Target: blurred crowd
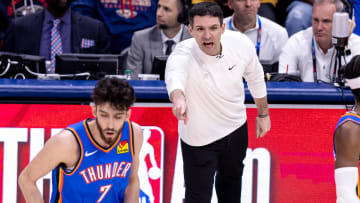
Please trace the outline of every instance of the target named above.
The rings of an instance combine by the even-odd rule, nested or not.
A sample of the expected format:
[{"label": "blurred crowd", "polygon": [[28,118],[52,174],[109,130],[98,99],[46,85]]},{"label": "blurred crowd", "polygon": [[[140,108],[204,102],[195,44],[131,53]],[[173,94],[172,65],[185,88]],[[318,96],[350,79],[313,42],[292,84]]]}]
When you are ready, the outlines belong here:
[{"label": "blurred crowd", "polygon": [[[151,74],[155,56],[168,56],[179,42],[192,37],[188,30],[187,11],[193,4],[210,0],[143,0],[1,0],[0,5],[0,51],[43,56],[54,65],[54,55],[64,53],[120,54],[124,56],[122,71],[130,69],[134,80],[138,74]],[[354,56],[360,54],[360,26],[355,25],[360,19],[360,0],[220,0],[215,0],[223,10],[225,27],[229,30],[244,33],[253,43],[260,62],[263,66],[265,73],[289,74],[295,76],[302,81],[308,82],[317,81],[332,82],[337,68],[347,62]],[[349,24],[347,44],[339,53],[339,48],[334,46],[332,40],[333,13],[338,12],[351,12],[349,5],[353,5],[354,17],[349,16]],[[46,71],[50,73],[54,73],[54,66]]]}]

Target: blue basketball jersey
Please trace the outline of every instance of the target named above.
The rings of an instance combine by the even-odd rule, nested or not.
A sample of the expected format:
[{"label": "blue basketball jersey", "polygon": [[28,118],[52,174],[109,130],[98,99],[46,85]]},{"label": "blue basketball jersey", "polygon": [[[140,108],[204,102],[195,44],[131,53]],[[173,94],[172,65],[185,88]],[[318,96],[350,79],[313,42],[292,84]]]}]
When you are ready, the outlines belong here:
[{"label": "blue basketball jersey", "polygon": [[60,165],[52,171],[52,189],[51,202],[62,203],[74,202],[78,203],[82,202],[91,203],[91,202],[122,203],[124,198],[124,192],[129,182],[129,178],[131,170],[134,151],[133,146],[133,133],[132,126],[130,121],[125,121],[123,129],[120,135],[113,145],[108,148],[101,147],[94,139],[87,124],[88,119],[72,125],[65,129],[72,132],[79,145],[80,156],[78,161],[74,168],[69,170]]}]

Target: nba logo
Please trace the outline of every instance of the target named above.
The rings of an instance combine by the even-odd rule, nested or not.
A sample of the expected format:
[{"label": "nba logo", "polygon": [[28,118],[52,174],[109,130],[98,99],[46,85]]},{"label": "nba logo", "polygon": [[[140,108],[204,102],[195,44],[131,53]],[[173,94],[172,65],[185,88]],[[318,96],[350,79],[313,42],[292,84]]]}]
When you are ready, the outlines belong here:
[{"label": "nba logo", "polygon": [[145,126],[142,127],[143,133],[143,142],[141,150],[139,156],[139,168],[138,173],[140,184],[140,196],[139,203],[162,203],[163,162],[164,156],[163,152],[164,138],[164,133],[159,127]]}]

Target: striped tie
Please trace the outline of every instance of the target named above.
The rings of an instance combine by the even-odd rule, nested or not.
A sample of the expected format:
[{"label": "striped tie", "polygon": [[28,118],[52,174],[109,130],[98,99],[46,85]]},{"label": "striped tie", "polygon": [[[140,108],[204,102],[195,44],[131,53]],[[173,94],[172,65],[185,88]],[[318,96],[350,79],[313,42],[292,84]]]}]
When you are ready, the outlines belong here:
[{"label": "striped tie", "polygon": [[53,20],[53,25],[51,31],[51,52],[51,70],[48,70],[48,73],[54,73],[55,71],[55,58],[56,54],[60,54],[63,52],[62,47],[62,42],[59,30],[58,29],[58,25],[59,25],[61,21],[60,19],[57,19]]}]

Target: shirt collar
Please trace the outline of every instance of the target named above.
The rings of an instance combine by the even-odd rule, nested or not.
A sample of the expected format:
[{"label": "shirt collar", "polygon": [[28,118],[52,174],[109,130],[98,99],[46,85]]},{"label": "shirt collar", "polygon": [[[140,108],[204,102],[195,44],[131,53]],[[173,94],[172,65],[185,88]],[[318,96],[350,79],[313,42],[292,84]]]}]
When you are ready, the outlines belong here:
[{"label": "shirt collar", "polygon": [[332,55],[334,50],[335,50],[335,47],[333,46],[327,50],[327,51],[326,55],[315,40],[315,37],[313,37],[313,38],[315,42],[314,45],[315,43],[315,49],[316,51],[322,53],[320,54],[324,56],[328,55]]},{"label": "shirt collar", "polygon": [[180,42],[181,40],[181,36],[183,32],[184,26],[185,25],[181,24],[179,32],[171,39],[166,36],[163,31],[164,30],[160,30],[161,35],[162,39],[163,44],[164,43],[168,40],[173,40],[175,43],[176,44]]}]

